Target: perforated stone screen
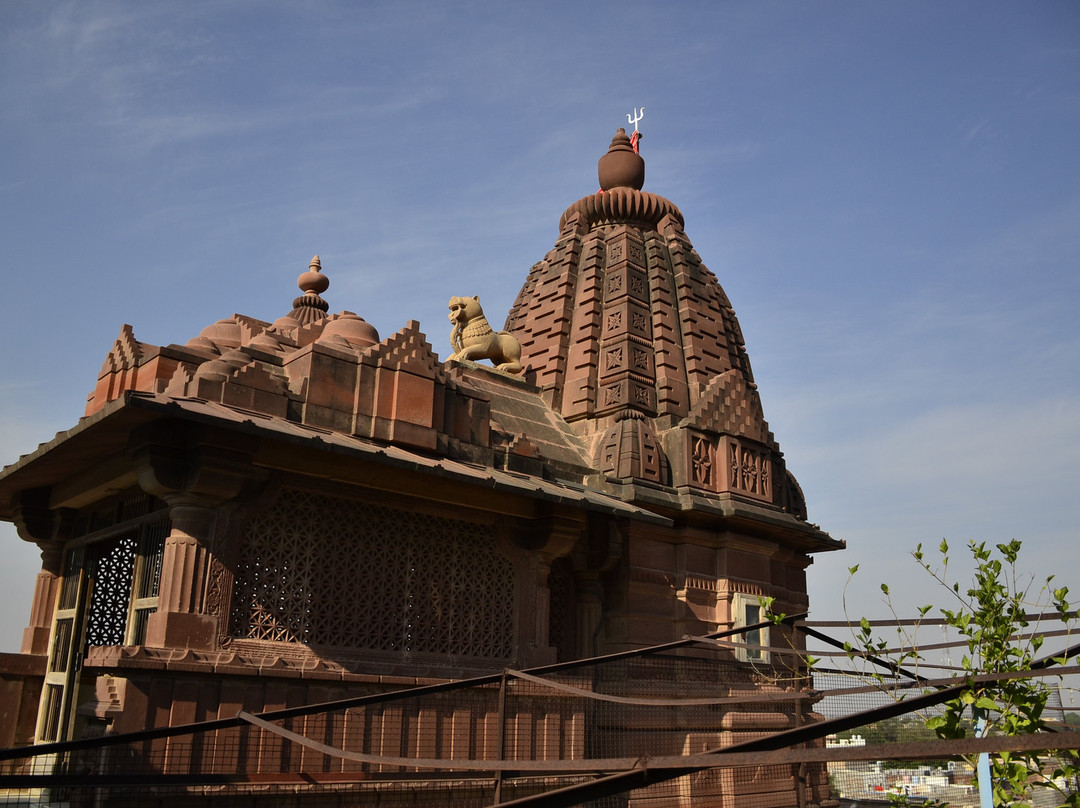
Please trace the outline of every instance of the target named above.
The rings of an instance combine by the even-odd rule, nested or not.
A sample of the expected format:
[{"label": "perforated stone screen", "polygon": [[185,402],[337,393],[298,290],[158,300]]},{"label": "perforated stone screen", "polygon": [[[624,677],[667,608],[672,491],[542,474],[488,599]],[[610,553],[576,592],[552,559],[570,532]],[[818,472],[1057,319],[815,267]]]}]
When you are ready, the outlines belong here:
[{"label": "perforated stone screen", "polygon": [[341,648],[443,654],[502,659],[513,658],[515,585],[513,562],[498,550],[492,531],[482,525],[290,489],[246,526],[236,574],[231,627],[236,638],[300,643]]},{"label": "perforated stone screen", "polygon": [[104,646],[123,645],[128,617],[133,570],[138,543],[135,537],[129,535],[117,538],[114,542],[104,543],[98,546],[93,588],[87,615],[86,646]]}]

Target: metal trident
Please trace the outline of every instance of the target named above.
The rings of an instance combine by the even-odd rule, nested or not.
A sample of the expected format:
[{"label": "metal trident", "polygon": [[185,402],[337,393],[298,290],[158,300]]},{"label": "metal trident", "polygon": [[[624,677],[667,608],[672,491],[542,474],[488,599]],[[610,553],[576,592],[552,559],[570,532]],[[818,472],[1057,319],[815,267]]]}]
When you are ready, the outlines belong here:
[{"label": "metal trident", "polygon": [[633,116],[627,114],[628,123],[633,123],[635,132],[638,132],[638,122],[644,117],[644,106],[639,110],[635,107]]}]

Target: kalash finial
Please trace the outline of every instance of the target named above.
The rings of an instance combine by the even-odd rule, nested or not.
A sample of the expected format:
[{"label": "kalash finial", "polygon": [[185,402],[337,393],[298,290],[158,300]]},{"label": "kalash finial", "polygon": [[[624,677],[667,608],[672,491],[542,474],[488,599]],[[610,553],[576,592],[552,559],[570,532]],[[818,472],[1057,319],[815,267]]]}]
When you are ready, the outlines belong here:
[{"label": "kalash finial", "polygon": [[316,254],[309,265],[308,271],[301,274],[297,280],[298,287],[304,294],[294,300],[293,305],[292,318],[305,325],[325,318],[329,307],[328,303],[318,295],[328,289],[330,281],[321,271],[321,258]]},{"label": "kalash finial", "polygon": [[[639,191],[643,187],[645,176],[645,162],[638,153],[637,143],[641,136],[636,129],[632,138],[627,135],[625,129],[620,127],[613,138],[607,153],[598,161],[598,177],[601,190],[606,191],[618,187],[628,187]],[[627,115],[628,119],[636,125],[643,115],[643,107],[640,115],[636,115],[636,120]]]}]

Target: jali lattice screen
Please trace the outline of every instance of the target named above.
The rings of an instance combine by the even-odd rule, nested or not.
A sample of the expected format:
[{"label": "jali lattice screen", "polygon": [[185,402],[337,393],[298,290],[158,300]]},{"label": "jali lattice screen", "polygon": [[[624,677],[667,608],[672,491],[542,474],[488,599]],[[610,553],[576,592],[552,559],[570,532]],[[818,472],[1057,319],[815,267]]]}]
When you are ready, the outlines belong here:
[{"label": "jali lattice screen", "polygon": [[472,523],[378,506],[306,491],[288,490],[246,526],[238,562],[233,599],[232,630],[236,638],[305,643],[351,649],[447,654],[498,659],[513,658],[515,585],[513,562],[498,551],[491,529]]}]

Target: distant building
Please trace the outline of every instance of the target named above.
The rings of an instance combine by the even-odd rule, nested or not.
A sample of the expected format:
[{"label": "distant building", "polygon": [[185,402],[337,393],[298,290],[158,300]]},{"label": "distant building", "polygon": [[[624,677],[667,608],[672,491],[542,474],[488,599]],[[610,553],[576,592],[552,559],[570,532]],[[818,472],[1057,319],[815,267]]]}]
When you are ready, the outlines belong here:
[{"label": "distant building", "polygon": [[[530,270],[505,324],[515,341],[496,337],[474,303],[449,272],[443,295],[457,295],[456,359],[440,362],[415,321],[385,339],[355,313],[328,314],[327,278],[317,257],[299,279],[301,294],[284,316],[270,322],[239,314],[213,323],[187,342],[159,347],[139,341],[126,324],[109,352],[80,422],[0,472],[0,515],[41,548],[42,565],[20,654],[0,656],[4,707],[0,715],[0,745],[8,746],[155,727],[334,698],[406,681],[452,679],[646,646],[761,620],[760,596],[775,598],[775,609],[792,614],[807,609],[805,572],[814,554],[844,546],[808,521],[802,494],[765,420],[735,311],[683,231],[683,215],[671,201],[641,190],[645,165],[621,129],[600,163],[601,189],[565,210],[554,248]],[[789,781],[773,805],[812,805],[828,799],[823,775],[798,796]],[[747,662],[768,662],[768,632],[760,630],[736,656]],[[484,716],[473,716],[470,732],[485,749]],[[493,357],[501,372],[469,358]]]}]

